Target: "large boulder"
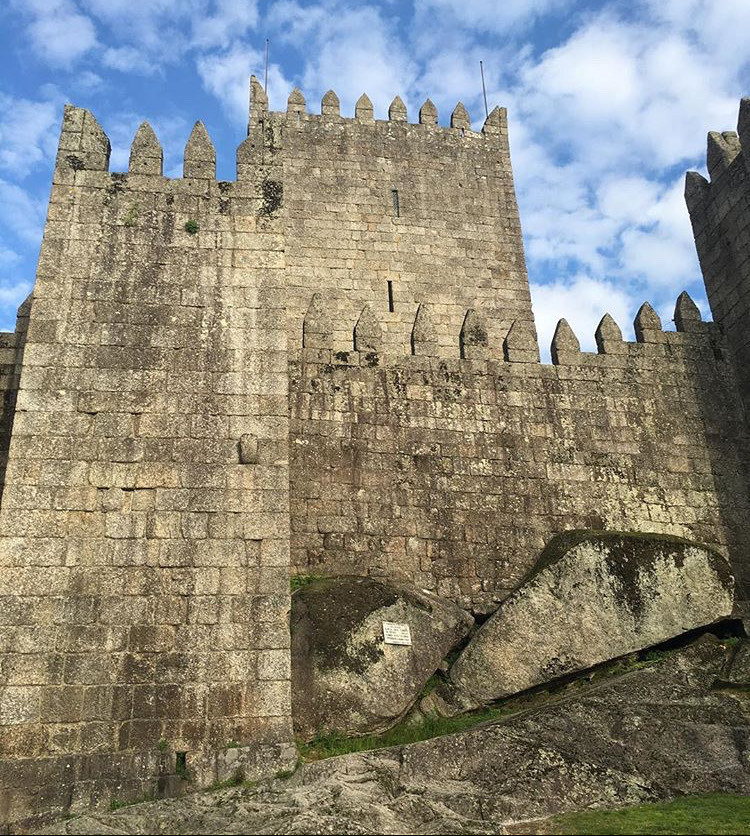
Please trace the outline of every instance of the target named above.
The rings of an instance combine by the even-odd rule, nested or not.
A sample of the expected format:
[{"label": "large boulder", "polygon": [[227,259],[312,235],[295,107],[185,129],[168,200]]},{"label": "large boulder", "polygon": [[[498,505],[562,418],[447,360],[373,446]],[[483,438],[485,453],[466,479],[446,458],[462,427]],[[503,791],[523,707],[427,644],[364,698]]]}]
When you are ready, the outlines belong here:
[{"label": "large boulder", "polygon": [[449,683],[433,692],[422,705],[425,709],[448,715],[473,708],[619,656],[654,645],[731,615],[735,585],[728,562],[715,551],[679,538],[648,534],[575,531],[559,535],[546,547],[531,574],[474,635],[449,672]]},{"label": "large boulder", "polygon": [[[389,583],[368,578],[342,577],[315,581],[297,590],[292,597],[292,699],[295,732],[303,739],[311,739],[322,732],[351,736],[382,732],[396,724],[406,713],[446,655],[471,629],[474,620],[453,603],[404,584]],[[411,645],[385,644],[383,622],[409,625],[411,636]]]}]

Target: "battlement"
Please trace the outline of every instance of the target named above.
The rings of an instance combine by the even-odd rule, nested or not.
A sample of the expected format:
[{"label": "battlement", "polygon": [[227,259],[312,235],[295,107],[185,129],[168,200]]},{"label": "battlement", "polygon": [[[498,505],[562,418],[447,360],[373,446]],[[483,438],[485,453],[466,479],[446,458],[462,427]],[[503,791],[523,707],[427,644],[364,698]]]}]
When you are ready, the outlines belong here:
[{"label": "battlement", "polygon": [[399,95],[395,97],[388,108],[388,120],[375,119],[373,104],[365,93],[357,100],[353,117],[341,116],[339,96],[331,89],[322,96],[319,115],[308,112],[304,95],[297,87],[289,95],[286,111],[269,111],[267,94],[254,75],[251,82],[248,136],[268,119],[291,126],[320,122],[382,126],[397,124],[414,126],[419,125],[423,130],[444,131],[447,136],[507,137],[507,109],[496,106],[488,116],[479,132],[472,130],[470,116],[465,106],[459,101],[451,113],[448,126],[440,126],[438,122],[438,110],[429,97],[419,109],[417,122],[409,123],[407,109]]},{"label": "battlement", "polygon": [[[383,339],[385,322],[379,320],[369,305],[365,306],[348,331],[351,340],[347,343],[334,344],[333,322],[321,293],[314,293],[302,321],[302,333],[295,346],[302,349],[301,359],[311,362],[374,366],[402,362],[408,357],[458,359],[473,362],[490,361],[510,363],[540,363],[536,339],[523,322],[512,322],[500,344],[490,344],[488,323],[483,312],[472,309],[466,311],[460,330],[454,334],[453,354],[440,351],[430,302],[423,302],[417,306],[410,334],[403,341],[400,351],[385,352]],[[677,330],[664,332],[660,318],[648,301],[642,304],[634,320],[635,342],[625,341],[619,326],[609,314],[604,315],[595,332],[597,352],[582,352],[577,337],[565,318],[559,321],[551,343],[552,365],[596,365],[611,366],[627,361],[627,356],[659,358],[689,346],[708,346],[717,336],[717,326],[711,322],[704,322],[697,306],[687,292],[682,292],[676,301],[674,319]],[[296,351],[293,343],[289,351]]]},{"label": "battlement", "polygon": [[[94,234],[83,230],[84,223],[99,227],[97,234],[114,234],[134,248],[157,241],[170,252],[183,247],[199,250],[218,246],[239,267],[237,249],[252,251],[271,246],[286,272],[286,308],[290,337],[299,331],[313,288],[325,292],[336,342],[352,341],[343,324],[368,306],[381,324],[384,349],[400,354],[404,340],[411,340],[415,310],[422,304],[425,329],[433,331],[432,348],[417,338],[416,349],[450,355],[468,309],[476,311],[475,321],[486,320],[490,343],[502,344],[515,321],[514,342],[525,341],[525,352],[538,355],[508,144],[505,109],[495,107],[480,131],[473,131],[464,105],[457,104],[446,127],[438,125],[436,107],[428,100],[420,110],[418,124],[411,124],[401,98],[395,97],[386,120],[375,120],[370,99],[361,96],[352,119],[341,116],[338,97],[331,91],[322,98],[320,115],[309,114],[301,91],[291,92],[286,113],[269,112],[264,88],[252,79],[248,137],[237,148],[237,180],[216,182],[216,150],[203,123],[196,123],[185,146],[182,178],[164,177],[162,145],[148,122],[140,126],[131,145],[128,173],[109,172],[110,142],[91,112],[66,105],[54,178],[59,187],[73,187],[79,197],[54,192],[47,234],[50,241],[72,221],[74,238]],[[483,346],[468,326],[462,343],[465,356],[482,354]]]},{"label": "battlement", "polygon": [[[451,114],[448,126],[439,126],[437,108],[428,98],[420,109],[417,123],[408,122],[406,106],[398,95],[389,106],[388,120],[375,119],[373,105],[365,93],[358,100],[353,118],[341,116],[339,99],[335,92],[329,91],[322,97],[320,114],[308,113],[304,95],[296,88],[290,93],[286,111],[269,111],[266,93],[253,75],[251,82],[251,99],[248,124],[248,139],[237,148],[237,180],[253,177],[247,163],[256,162],[254,152],[269,142],[268,129],[275,131],[272,142],[276,151],[280,149],[285,132],[323,127],[327,129],[355,127],[358,131],[366,126],[369,130],[397,132],[396,138],[406,141],[443,137],[454,142],[458,139],[497,139],[507,144],[507,114],[505,108],[495,107],[487,117],[480,131],[472,130],[470,117],[464,105],[459,101]],[[66,104],[56,164],[56,174],[68,173],[68,183],[77,171],[109,171],[111,148],[109,139],[90,111]],[[194,181],[216,180],[216,151],[204,123],[197,121],[184,148],[183,165],[183,179]],[[142,122],[131,144],[128,175],[163,176],[163,149],[155,132],[149,122]]]},{"label": "battlement", "polygon": [[750,271],[750,211],[740,135],[710,138],[711,184],[690,179],[692,218],[704,247],[704,271],[721,265],[712,300],[723,305],[717,325],[704,321],[687,293],[676,300],[676,332],[667,332],[648,303],[636,315],[634,343],[607,314],[596,329],[597,352],[583,352],[569,324],[561,319],[552,342],[552,364],[540,363],[509,152],[505,111],[497,107],[477,132],[460,102],[442,127],[433,104],[425,101],[414,124],[399,96],[381,121],[365,95],[348,118],[333,91],[323,97],[319,114],[309,114],[301,91],[292,91],[285,112],[269,112],[265,90],[253,79],[247,139],[237,148],[237,180],[216,181],[216,150],[204,125],[196,123],[184,148],[183,177],[164,177],[163,149],[151,125],[138,127],[126,172],[110,172],[110,141],[89,111],[66,106],[32,304],[23,306],[15,335],[0,335],[0,477],[0,600],[10,637],[2,655],[0,807],[13,833],[98,804],[185,791],[186,769],[197,787],[238,774],[253,779],[293,764],[289,648],[290,572],[364,575],[408,580],[477,612],[492,612],[518,583],[553,534],[571,528],[663,532],[711,544],[732,559],[741,591],[748,587],[747,433],[726,338],[748,333],[744,271]]}]

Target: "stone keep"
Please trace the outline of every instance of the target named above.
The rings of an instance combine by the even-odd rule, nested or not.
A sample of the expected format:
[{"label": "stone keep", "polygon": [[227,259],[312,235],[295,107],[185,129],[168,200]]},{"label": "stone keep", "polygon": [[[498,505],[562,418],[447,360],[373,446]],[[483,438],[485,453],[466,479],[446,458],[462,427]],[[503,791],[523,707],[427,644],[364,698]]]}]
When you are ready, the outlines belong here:
[{"label": "stone keep", "polygon": [[[729,191],[711,184],[689,199],[717,324],[705,322],[686,293],[676,302],[676,332],[664,332],[656,312],[645,303],[635,321],[636,343],[625,342],[617,324],[606,315],[596,333],[598,353],[584,353],[564,319],[554,335],[551,366],[539,362],[503,110],[495,108],[477,133],[460,103],[444,128],[428,100],[414,125],[398,97],[383,122],[363,95],[352,118],[342,117],[335,93],[324,95],[320,115],[309,114],[300,91],[291,93],[286,113],[269,112],[264,89],[253,79],[248,137],[237,150],[237,180],[216,182],[214,146],[199,122],[186,145],[183,179],[163,177],[161,146],[148,124],[134,138],[128,173],[109,173],[109,141],[89,111],[66,106],[34,296],[20,308],[16,333],[0,335],[3,399],[0,441],[0,821],[10,832],[67,812],[226,779],[239,769],[252,778],[294,761],[290,703],[289,574],[358,575],[409,581],[477,613],[490,612],[517,586],[553,534],[573,528],[658,532],[706,542],[732,559],[743,597],[748,598],[748,438],[742,403],[746,276],[732,271],[732,303],[720,304],[725,237],[738,265],[750,251],[742,233],[747,219],[740,152],[721,169]],[[719,232],[718,211],[727,203],[731,218]]]}]

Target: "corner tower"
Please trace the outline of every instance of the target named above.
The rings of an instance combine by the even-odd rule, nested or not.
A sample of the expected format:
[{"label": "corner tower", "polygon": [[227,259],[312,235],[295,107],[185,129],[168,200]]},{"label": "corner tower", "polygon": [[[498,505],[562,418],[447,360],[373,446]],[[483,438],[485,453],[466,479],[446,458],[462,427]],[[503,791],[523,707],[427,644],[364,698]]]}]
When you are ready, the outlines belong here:
[{"label": "corner tower", "polygon": [[707,152],[708,181],[697,172],[688,172],[686,177],[685,196],[693,228],[698,255],[714,320],[724,329],[734,365],[746,415],[750,416],[750,303],[750,98],[743,98],[740,104],[737,132],[709,132]]},{"label": "corner tower", "polygon": [[287,358],[280,219],[255,176],[218,184],[213,145],[198,123],[186,145],[183,178],[164,177],[160,142],[146,123],[135,134],[127,173],[109,172],[109,141],[90,112],[66,105],[15,404],[0,517],[0,671],[0,822],[16,832],[55,816],[156,794],[172,794],[244,771],[259,776],[297,758],[291,739],[289,676],[289,562]]}]

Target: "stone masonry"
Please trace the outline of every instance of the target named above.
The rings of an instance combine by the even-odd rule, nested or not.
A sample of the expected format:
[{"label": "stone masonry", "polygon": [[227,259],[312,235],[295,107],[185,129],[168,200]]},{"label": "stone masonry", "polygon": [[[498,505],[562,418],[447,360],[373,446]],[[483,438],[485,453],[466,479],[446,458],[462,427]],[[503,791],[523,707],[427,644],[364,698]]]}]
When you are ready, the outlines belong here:
[{"label": "stone masonry", "polygon": [[[359,99],[353,119],[341,115],[337,95],[326,93],[318,116],[309,113],[301,92],[292,92],[286,113],[269,113],[265,91],[253,79],[248,136],[237,150],[237,180],[216,182],[214,149],[204,127],[197,122],[185,149],[184,178],[163,177],[161,146],[147,123],[135,134],[128,173],[109,173],[109,141],[88,110],[66,107],[34,294],[20,310],[16,334],[0,334],[0,476],[0,831],[19,832],[51,817],[152,794],[174,794],[243,772],[248,778],[277,770],[294,761],[290,703],[289,574],[352,574],[410,581],[479,614],[492,611],[522,579],[547,541],[558,532],[579,527],[674,534],[705,542],[731,558],[743,597],[749,597],[748,437],[744,414],[743,310],[750,304],[744,272],[732,272],[732,298],[724,304],[723,239],[728,235],[737,265],[750,250],[739,231],[750,217],[739,194],[741,151],[717,174],[732,186],[701,185],[701,211],[688,193],[716,323],[705,322],[686,293],[676,301],[676,332],[666,332],[649,304],[637,314],[635,343],[624,342],[618,325],[606,315],[597,332],[598,353],[584,353],[564,319],[554,337],[551,366],[539,362],[503,109],[494,109],[479,132],[460,103],[444,128],[428,99],[414,125],[397,97],[386,120],[376,120],[368,97]],[[719,202],[733,218],[717,234]]]}]

